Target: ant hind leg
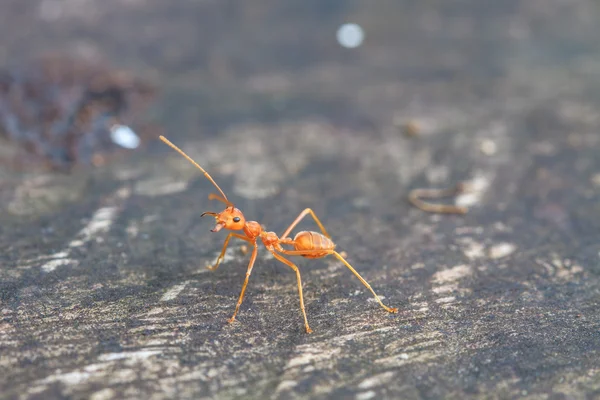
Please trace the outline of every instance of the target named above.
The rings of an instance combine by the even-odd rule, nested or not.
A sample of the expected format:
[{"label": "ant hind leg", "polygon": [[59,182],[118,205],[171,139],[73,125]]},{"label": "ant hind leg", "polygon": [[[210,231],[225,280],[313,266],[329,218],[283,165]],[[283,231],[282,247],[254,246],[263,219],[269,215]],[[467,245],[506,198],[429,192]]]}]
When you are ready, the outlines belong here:
[{"label": "ant hind leg", "polygon": [[296,226],[306,215],[310,214],[323,233],[327,238],[331,238],[331,237],[326,230],[324,226],[318,218],[312,209],[307,208],[301,212],[298,216],[286,230],[281,236],[281,240],[286,239],[289,234]]},{"label": "ant hind leg", "polygon": [[[329,250],[326,254],[332,254],[337,258],[348,268],[352,271],[352,272],[371,292],[380,305],[387,311],[391,313],[398,313],[398,308],[389,307],[383,304],[383,303],[379,297],[375,292],[370,285],[339,253],[334,250]],[[295,256],[304,256],[319,255],[319,257],[323,254],[323,250],[281,250],[283,254]]]},{"label": "ant hind leg", "polygon": [[270,251],[276,259],[285,264],[294,270],[297,276],[297,281],[300,300],[300,304],[304,319],[306,332],[308,333],[312,333],[312,329],[309,326],[307,318],[304,304],[303,297],[302,283],[300,273],[298,268],[295,264],[273,251]]},{"label": "ant hind leg", "polygon": [[382,301],[369,284],[338,252],[332,250],[332,254],[341,261],[344,265],[350,269],[353,273],[371,292],[382,307],[387,311],[391,313],[397,313],[399,308],[394,308],[384,305]]}]

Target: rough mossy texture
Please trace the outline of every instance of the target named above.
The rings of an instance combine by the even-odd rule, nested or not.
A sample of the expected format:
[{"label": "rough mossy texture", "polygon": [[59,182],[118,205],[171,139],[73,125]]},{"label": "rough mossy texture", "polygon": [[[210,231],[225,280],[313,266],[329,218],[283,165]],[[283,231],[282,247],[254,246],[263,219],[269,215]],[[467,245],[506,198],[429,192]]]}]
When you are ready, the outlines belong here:
[{"label": "rough mossy texture", "polygon": [[[306,206],[315,210],[349,261],[398,314],[384,312],[366,289],[339,261],[295,259],[301,270],[308,318],[314,334],[304,333],[294,272],[261,249],[236,323],[228,324],[244,280],[249,256],[234,239],[222,265],[212,273],[205,268],[219,254],[225,234],[210,232],[214,221],[199,218],[202,211],[220,211],[221,203],[206,200],[214,187],[189,163],[158,140],[104,166],[64,173],[0,169],[0,399],[172,399],[305,399],[591,399],[600,397],[600,86],[597,73],[600,12],[596,1],[495,2],[457,1],[347,3],[310,1],[293,8],[288,2],[226,2],[228,7],[188,0],[167,7],[163,0],[95,2],[83,11],[77,1],[55,12],[60,2],[10,0],[0,4],[0,60],[4,63],[48,49],[70,50],[76,54],[101,54],[136,70],[156,73],[163,87],[155,113],[167,136],[207,169],[245,215],[280,234]],[[446,187],[468,180],[472,191],[446,201],[469,206],[465,216],[426,214],[407,203],[408,191],[418,187]],[[341,20],[361,22],[367,35],[361,48],[341,51],[333,39]],[[298,229],[317,229],[308,219]]]}]

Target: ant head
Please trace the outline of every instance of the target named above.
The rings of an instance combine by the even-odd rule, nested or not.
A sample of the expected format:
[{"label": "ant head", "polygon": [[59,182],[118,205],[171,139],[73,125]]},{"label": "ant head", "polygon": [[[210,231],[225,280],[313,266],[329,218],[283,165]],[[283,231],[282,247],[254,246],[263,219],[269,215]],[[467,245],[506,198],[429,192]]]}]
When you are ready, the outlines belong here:
[{"label": "ant head", "polygon": [[210,231],[217,232],[224,228],[228,230],[241,230],[244,228],[246,220],[242,212],[238,209],[232,206],[227,208],[220,213],[205,212],[200,216],[210,215],[215,217],[216,221],[216,226]]}]

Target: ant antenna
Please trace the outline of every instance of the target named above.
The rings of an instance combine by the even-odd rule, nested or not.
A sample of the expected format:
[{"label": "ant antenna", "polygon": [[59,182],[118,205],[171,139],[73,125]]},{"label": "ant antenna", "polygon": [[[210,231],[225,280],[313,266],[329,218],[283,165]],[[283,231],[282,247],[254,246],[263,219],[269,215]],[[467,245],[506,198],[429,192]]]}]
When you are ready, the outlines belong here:
[{"label": "ant antenna", "polygon": [[222,196],[221,198],[210,196],[208,197],[221,201],[225,203],[229,206],[234,207],[233,203],[230,202],[222,190],[207,172],[198,164],[185,153],[180,149],[163,136],[161,135],[158,137],[166,144],[178,152],[189,161],[199,169],[203,172],[204,176],[216,187]]}]

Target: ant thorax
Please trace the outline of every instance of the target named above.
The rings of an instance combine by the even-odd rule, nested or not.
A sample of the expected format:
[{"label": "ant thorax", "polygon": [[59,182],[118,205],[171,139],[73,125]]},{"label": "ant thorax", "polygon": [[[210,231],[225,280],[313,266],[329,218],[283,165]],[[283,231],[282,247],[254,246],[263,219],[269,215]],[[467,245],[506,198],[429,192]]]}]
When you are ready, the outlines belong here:
[{"label": "ant thorax", "polygon": [[263,231],[263,230],[261,226],[258,222],[254,221],[246,221],[246,223],[244,227],[244,232],[246,236],[252,239],[254,239],[260,236]]},{"label": "ant thorax", "polygon": [[271,247],[276,245],[279,243],[279,239],[278,235],[274,232],[265,232],[261,233],[261,238],[265,247]]}]

